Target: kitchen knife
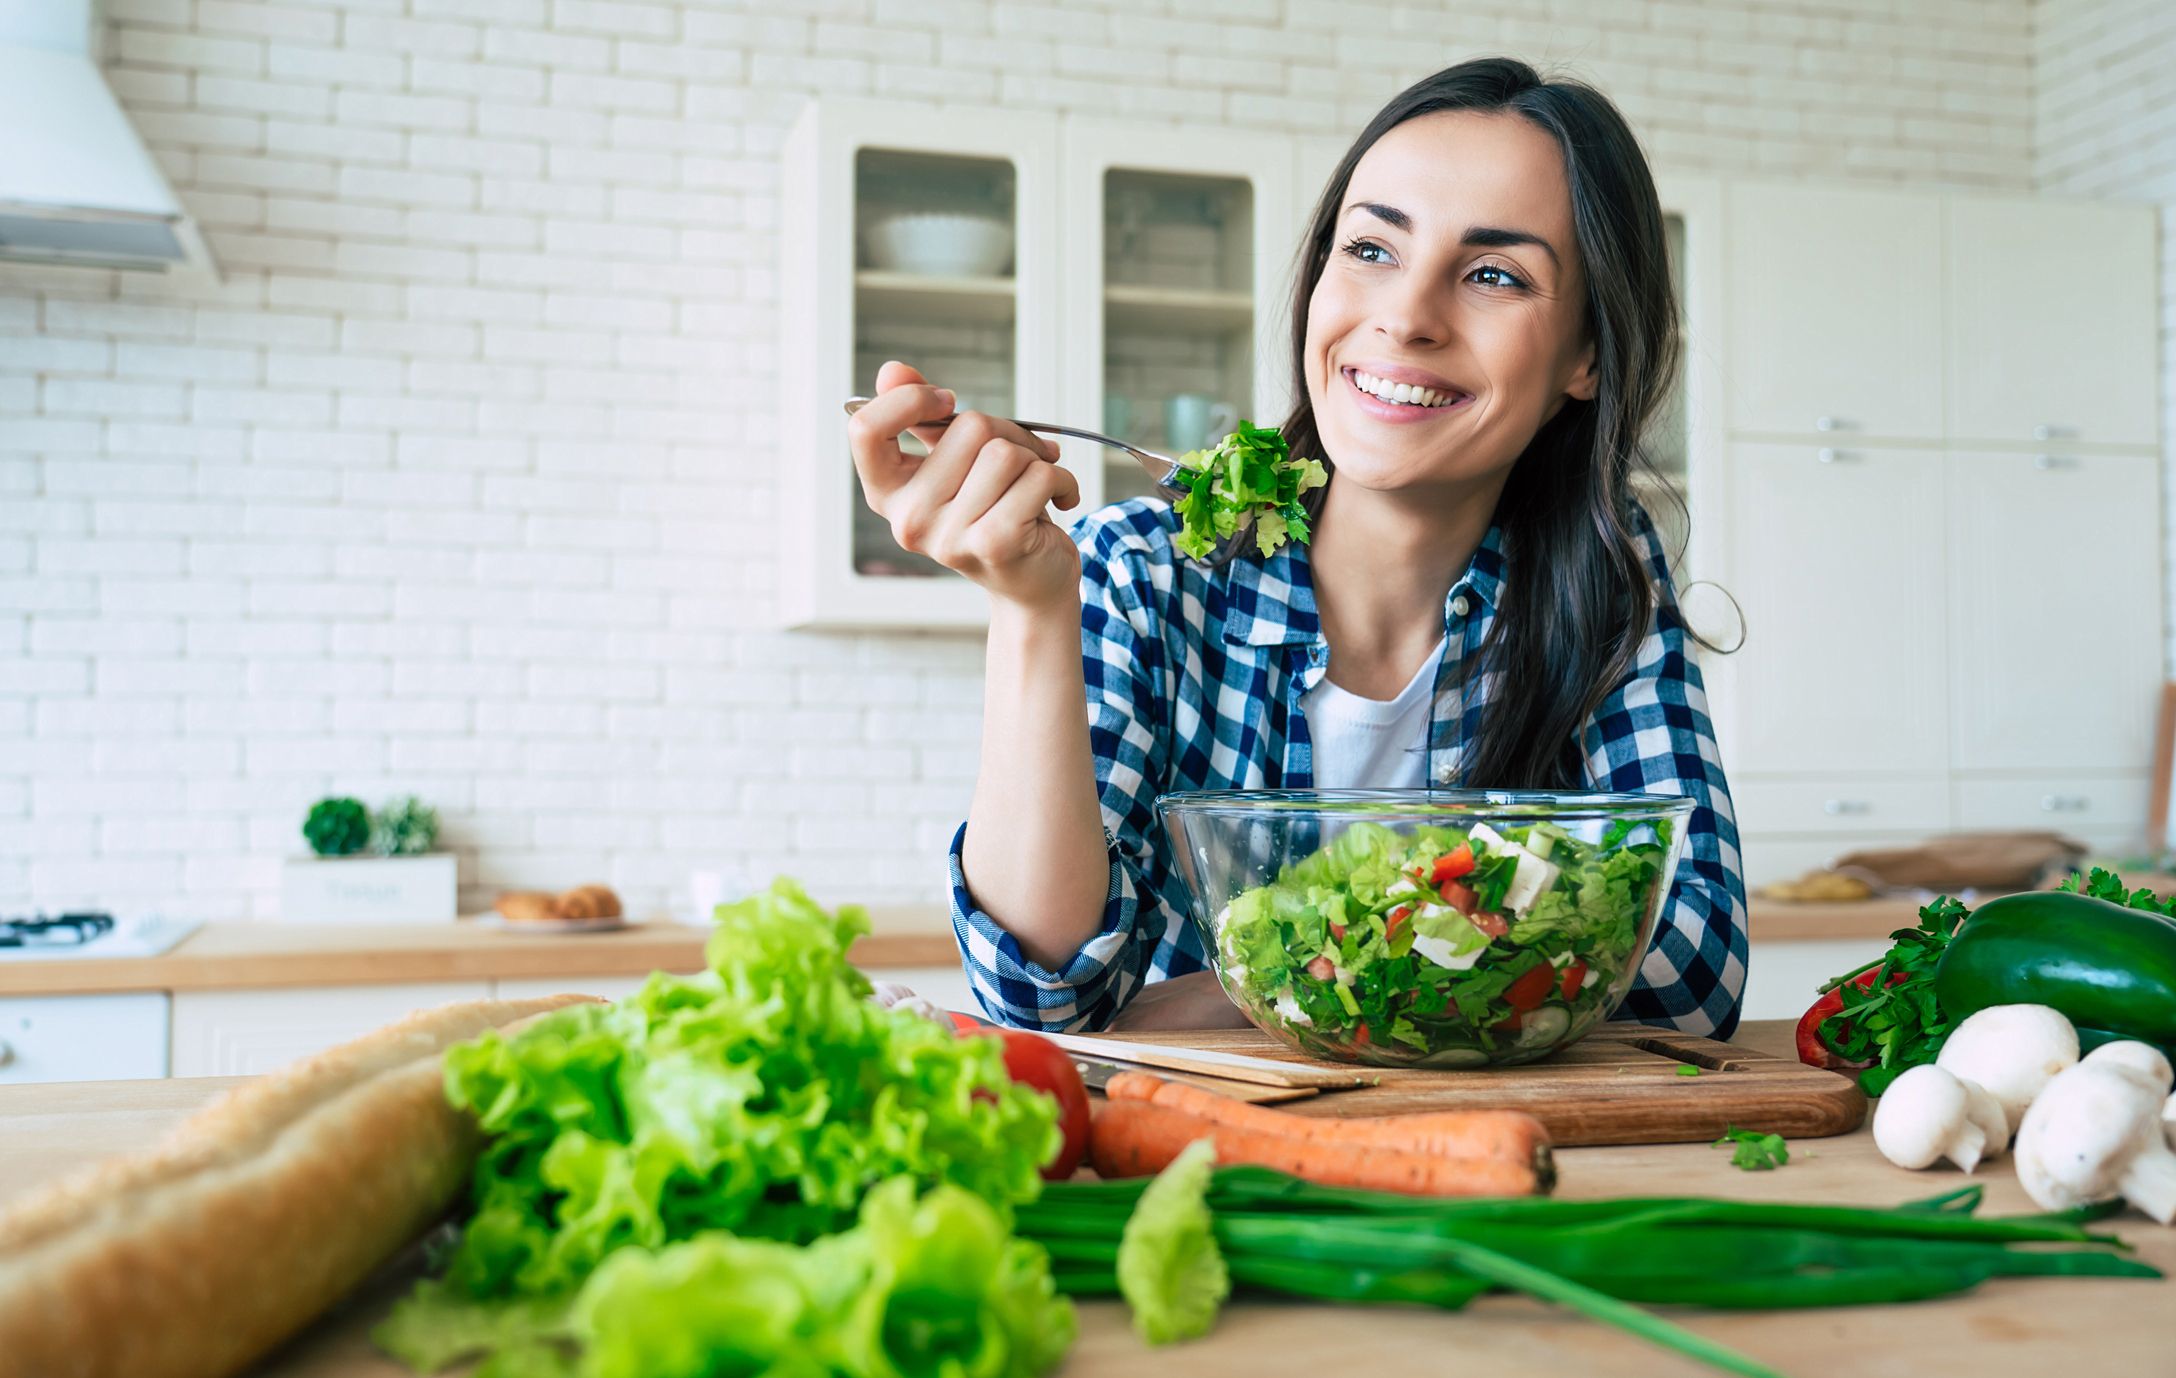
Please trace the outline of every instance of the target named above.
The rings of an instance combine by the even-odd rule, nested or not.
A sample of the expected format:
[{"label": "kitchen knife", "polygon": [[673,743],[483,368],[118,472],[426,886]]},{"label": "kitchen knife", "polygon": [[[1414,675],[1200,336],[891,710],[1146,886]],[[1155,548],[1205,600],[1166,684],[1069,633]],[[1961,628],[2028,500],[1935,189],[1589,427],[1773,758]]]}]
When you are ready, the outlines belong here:
[{"label": "kitchen knife", "polygon": [[1327,1090],[1355,1088],[1378,1084],[1379,1078],[1364,1071],[1282,1061],[1239,1054],[1114,1039],[1098,1035],[1079,1035],[1047,1032],[1042,1035],[1072,1054],[1141,1065],[1147,1068],[1176,1070],[1219,1079],[1288,1088],[1300,1087]]},{"label": "kitchen knife", "polygon": [[1073,1054],[1073,1064],[1090,1090],[1103,1091],[1112,1076],[1124,1071],[1145,1072],[1164,1080],[1182,1083],[1215,1092],[1235,1100],[1255,1104],[1280,1103],[1317,1096],[1320,1090],[1313,1087],[1274,1087],[1127,1064]]}]

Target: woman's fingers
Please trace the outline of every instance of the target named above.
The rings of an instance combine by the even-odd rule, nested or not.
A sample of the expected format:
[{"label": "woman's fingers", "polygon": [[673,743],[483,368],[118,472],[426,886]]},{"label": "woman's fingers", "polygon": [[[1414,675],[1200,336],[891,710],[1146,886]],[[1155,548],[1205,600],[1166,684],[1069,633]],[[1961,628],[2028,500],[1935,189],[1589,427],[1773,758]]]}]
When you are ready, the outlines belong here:
[{"label": "woman's fingers", "polygon": [[1036,463],[1025,469],[995,502],[968,527],[962,543],[970,557],[984,561],[1006,558],[1030,538],[1032,528],[1049,521],[1045,507],[1056,500],[1062,508],[1077,505],[1079,495],[1078,481],[1071,473],[1054,464]]},{"label": "woman's fingers", "polygon": [[952,414],[956,399],[950,391],[925,384],[898,384],[884,391],[847,419],[848,444],[870,505],[882,513],[892,496],[913,477],[923,460],[903,453],[897,438],[917,422],[939,420]]}]

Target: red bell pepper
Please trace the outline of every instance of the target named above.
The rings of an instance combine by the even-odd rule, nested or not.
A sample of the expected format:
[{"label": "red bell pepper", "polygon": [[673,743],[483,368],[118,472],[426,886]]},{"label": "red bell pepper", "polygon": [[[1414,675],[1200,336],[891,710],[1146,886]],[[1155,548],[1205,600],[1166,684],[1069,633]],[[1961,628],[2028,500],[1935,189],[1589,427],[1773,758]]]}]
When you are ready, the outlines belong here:
[{"label": "red bell pepper", "polygon": [[[1823,993],[1802,1016],[1796,1027],[1795,1044],[1799,1060],[1808,1065],[1830,1070],[1846,1070],[1862,1068],[1867,1064],[1846,1059],[1835,1053],[1819,1036],[1819,1027],[1825,1020],[1843,1011],[1843,995],[1840,987]],[[1851,984],[1863,989],[1871,989],[1880,967],[1870,967],[1851,979]],[[1893,971],[1887,984],[1894,985],[1905,979],[1905,973]]]},{"label": "red bell pepper", "polygon": [[1475,869],[1475,858],[1470,844],[1461,843],[1457,848],[1436,859],[1432,872],[1432,881],[1439,886],[1444,882],[1462,877]]}]

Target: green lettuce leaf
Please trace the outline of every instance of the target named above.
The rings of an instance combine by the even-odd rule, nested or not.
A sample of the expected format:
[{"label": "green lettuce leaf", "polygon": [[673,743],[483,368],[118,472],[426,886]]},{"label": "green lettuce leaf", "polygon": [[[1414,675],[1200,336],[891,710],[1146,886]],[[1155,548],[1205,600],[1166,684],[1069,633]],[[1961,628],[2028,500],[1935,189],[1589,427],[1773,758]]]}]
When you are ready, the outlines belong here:
[{"label": "green lettuce leaf", "polygon": [[1216,1243],[1206,1196],[1216,1158],[1209,1140],[1196,1140],[1171,1161],[1141,1195],[1123,1230],[1115,1266],[1119,1287],[1131,1309],[1137,1331],[1152,1345],[1196,1338],[1207,1333],[1230,1290],[1229,1271]]},{"label": "green lettuce leaf", "polygon": [[1281,430],[1240,422],[1237,429],[1211,449],[1184,453],[1174,480],[1188,491],[1174,504],[1182,524],[1173,544],[1192,558],[1205,558],[1249,520],[1253,523],[1256,547],[1263,556],[1271,555],[1288,539],[1304,544],[1310,537],[1310,524],[1300,496],[1327,483],[1327,471],[1319,461],[1293,458]]}]

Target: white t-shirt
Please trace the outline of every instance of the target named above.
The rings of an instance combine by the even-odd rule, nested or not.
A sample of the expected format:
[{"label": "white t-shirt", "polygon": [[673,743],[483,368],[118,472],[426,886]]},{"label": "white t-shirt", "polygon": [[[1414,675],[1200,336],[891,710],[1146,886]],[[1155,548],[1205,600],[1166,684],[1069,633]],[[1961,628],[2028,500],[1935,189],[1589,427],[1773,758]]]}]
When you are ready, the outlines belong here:
[{"label": "white t-shirt", "polygon": [[1314,779],[1317,788],[1419,788],[1427,783],[1428,745],[1434,682],[1444,645],[1440,640],[1406,687],[1390,702],[1362,698],[1339,687],[1325,677],[1301,696],[1301,707],[1311,736]]}]

